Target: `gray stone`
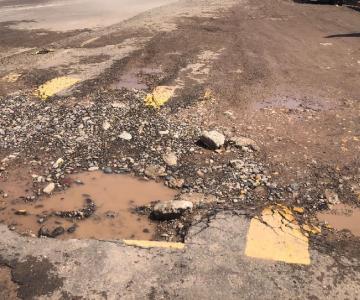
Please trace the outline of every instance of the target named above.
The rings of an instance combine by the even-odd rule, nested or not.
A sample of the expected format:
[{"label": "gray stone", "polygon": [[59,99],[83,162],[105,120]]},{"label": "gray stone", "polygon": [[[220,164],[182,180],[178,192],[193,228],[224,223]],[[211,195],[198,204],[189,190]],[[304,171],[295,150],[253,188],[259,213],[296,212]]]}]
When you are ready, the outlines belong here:
[{"label": "gray stone", "polygon": [[104,173],[107,174],[111,174],[113,171],[111,167],[105,167],[103,170]]},{"label": "gray stone", "polygon": [[150,217],[153,219],[160,220],[170,220],[175,219],[179,217],[186,211],[191,211],[193,208],[193,203],[189,201],[181,200],[174,200],[176,201],[171,201],[161,202],[157,203],[154,207]]},{"label": "gray stone", "polygon": [[218,149],[219,148],[224,145],[225,141],[225,136],[222,134],[214,130],[212,131],[204,131],[201,136],[200,139],[201,142],[208,148],[212,150]]},{"label": "gray stone", "polygon": [[145,175],[151,178],[155,178],[159,177],[166,176],[165,168],[161,166],[157,165],[149,165],[145,170]]},{"label": "gray stone", "polygon": [[162,157],[165,163],[169,166],[176,166],[177,164],[177,157],[175,153],[173,152],[167,152],[169,153],[165,153]]},{"label": "gray stone", "polygon": [[119,138],[123,139],[124,140],[130,141],[132,139],[132,135],[128,132],[127,131],[123,131],[119,136]]},{"label": "gray stone", "polygon": [[255,141],[249,138],[240,136],[241,137],[232,137],[229,141],[237,147],[249,147],[253,150],[255,151],[259,151],[260,149],[260,148]]},{"label": "gray stone", "polygon": [[55,183],[52,182],[48,184],[43,190],[44,193],[49,195],[50,194],[52,193],[55,188]]}]

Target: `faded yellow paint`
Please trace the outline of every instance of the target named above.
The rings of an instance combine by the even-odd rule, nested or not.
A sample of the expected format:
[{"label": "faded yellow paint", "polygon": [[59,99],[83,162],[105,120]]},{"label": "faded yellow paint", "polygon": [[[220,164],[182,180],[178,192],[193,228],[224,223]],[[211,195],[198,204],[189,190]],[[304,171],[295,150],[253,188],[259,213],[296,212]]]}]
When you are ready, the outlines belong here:
[{"label": "faded yellow paint", "polygon": [[304,208],[302,207],[293,207],[293,211],[294,211],[301,214],[304,213]]},{"label": "faded yellow paint", "polygon": [[35,94],[41,98],[41,99],[46,100],[47,98],[52,96],[72,86],[78,82],[79,82],[79,79],[71,77],[65,76],[61,76],[63,77],[58,77],[48,81],[42,85],[36,90]]},{"label": "faded yellow paint", "polygon": [[284,206],[277,205],[267,208],[263,210],[261,217],[256,217],[251,220],[250,227],[247,236],[245,255],[252,257],[271,260],[282,261],[287,263],[291,263],[309,265],[310,261],[309,246],[308,239],[303,233],[300,227],[296,221],[290,209]]},{"label": "faded yellow paint", "polygon": [[162,106],[172,98],[174,94],[175,88],[176,87],[168,86],[157,86],[151,93],[147,94],[147,95],[144,100],[146,105],[155,108],[159,108]]},{"label": "faded yellow paint", "polygon": [[179,249],[183,249],[185,246],[186,245],[182,243],[172,242],[155,241],[139,240],[123,240],[123,241],[126,245],[139,247],[144,248],[160,248]]},{"label": "faded yellow paint", "polygon": [[2,78],[2,80],[3,80],[10,83],[16,82],[22,74],[16,73],[12,73],[14,72],[10,73]]},{"label": "faded yellow paint", "polygon": [[306,224],[302,225],[302,229],[307,232],[313,234],[317,234],[321,233],[321,228],[317,226],[313,225]]}]

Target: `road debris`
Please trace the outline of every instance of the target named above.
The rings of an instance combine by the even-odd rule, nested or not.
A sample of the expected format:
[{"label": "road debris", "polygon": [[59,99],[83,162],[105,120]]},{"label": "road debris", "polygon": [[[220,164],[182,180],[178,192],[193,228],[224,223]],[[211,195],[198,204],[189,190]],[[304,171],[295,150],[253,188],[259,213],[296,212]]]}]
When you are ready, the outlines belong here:
[{"label": "road debris", "polygon": [[202,143],[208,148],[212,150],[215,150],[219,148],[224,145],[225,141],[225,136],[217,131],[213,130],[211,131],[204,131],[201,136],[200,138],[200,142]]}]

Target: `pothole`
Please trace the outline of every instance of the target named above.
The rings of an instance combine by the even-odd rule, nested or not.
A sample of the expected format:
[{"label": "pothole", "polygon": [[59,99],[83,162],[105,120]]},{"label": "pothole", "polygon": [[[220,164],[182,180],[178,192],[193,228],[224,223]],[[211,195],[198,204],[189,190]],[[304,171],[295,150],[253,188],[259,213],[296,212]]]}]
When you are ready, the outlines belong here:
[{"label": "pothole", "polygon": [[[10,192],[0,208],[0,222],[7,224],[9,228],[23,234],[41,235],[66,239],[74,238],[83,239],[104,239],[108,240],[119,239],[135,239],[150,240],[154,238],[156,224],[147,217],[135,213],[134,209],[139,206],[146,205],[154,201],[167,201],[173,199],[176,192],[159,183],[152,181],[140,180],[129,175],[107,174],[98,171],[72,175],[66,179],[69,188],[61,192],[57,192],[50,196],[45,196],[33,201],[27,201],[23,198],[13,197]],[[11,186],[8,181],[6,186]]]},{"label": "pothole", "polygon": [[360,208],[354,208],[348,205],[342,204],[337,204],[332,207],[331,210],[318,213],[317,218],[321,221],[325,222],[335,229],[338,230],[344,230],[344,229],[348,230],[357,236],[360,236]]}]

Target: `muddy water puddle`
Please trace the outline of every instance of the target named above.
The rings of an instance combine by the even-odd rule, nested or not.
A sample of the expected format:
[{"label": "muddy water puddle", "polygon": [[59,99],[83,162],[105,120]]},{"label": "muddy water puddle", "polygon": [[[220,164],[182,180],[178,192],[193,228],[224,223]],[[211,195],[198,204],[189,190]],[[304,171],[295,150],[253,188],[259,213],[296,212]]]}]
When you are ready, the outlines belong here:
[{"label": "muddy water puddle", "polygon": [[342,204],[338,204],[333,206],[331,210],[323,212],[317,214],[318,220],[328,223],[332,227],[337,230],[343,230],[345,229],[351,231],[355,236],[360,236],[360,208],[355,208],[348,205]]},{"label": "muddy water puddle", "polygon": [[148,84],[147,86],[146,81],[151,81],[151,78],[161,76],[162,72],[160,68],[135,68],[131,70],[122,75],[119,79],[111,84],[111,88],[114,89],[121,89],[123,88],[131,90],[132,89],[143,90],[147,90],[148,88]]},{"label": "muddy water puddle", "polygon": [[150,222],[147,217],[135,213],[134,208],[159,200],[163,201],[170,200],[175,196],[175,192],[159,183],[140,180],[128,175],[106,174],[99,172],[89,172],[70,176],[67,180],[71,186],[63,192],[57,192],[50,196],[41,198],[32,202],[25,202],[23,198],[18,199],[19,193],[13,198],[10,192],[0,212],[0,222],[4,223],[17,232],[38,235],[39,231],[44,235],[66,239],[73,238],[86,239],[90,238],[111,240],[116,239],[140,239],[151,240],[154,236],[156,223]]}]

